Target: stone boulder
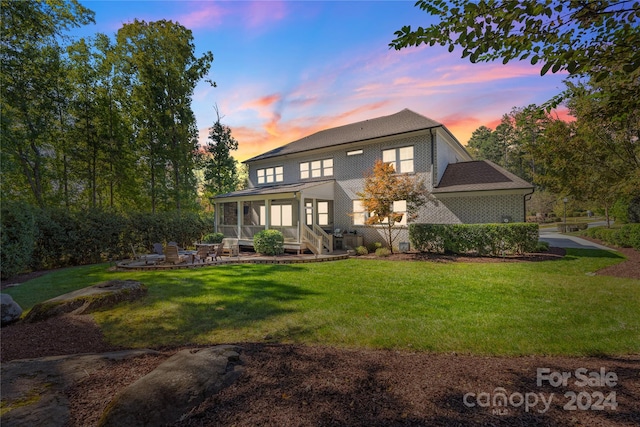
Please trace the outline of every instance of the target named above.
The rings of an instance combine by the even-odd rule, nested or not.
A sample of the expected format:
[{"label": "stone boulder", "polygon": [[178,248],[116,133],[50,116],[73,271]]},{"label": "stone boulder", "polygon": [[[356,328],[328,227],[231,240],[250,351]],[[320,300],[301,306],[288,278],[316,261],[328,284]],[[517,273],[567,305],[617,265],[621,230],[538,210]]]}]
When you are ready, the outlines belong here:
[{"label": "stone boulder", "polygon": [[4,427],[36,426],[41,427],[63,427],[71,424],[69,402],[65,392],[70,386],[85,379],[97,370],[108,367],[113,360],[128,360],[147,355],[160,355],[157,351],[145,349],[140,350],[127,350],[98,354],[90,354],[46,357],[33,359],[25,359],[3,362],[0,368],[0,375],[2,390],[2,414],[0,424]]},{"label": "stone boulder", "polygon": [[0,304],[1,326],[4,326],[12,323],[18,320],[22,314],[23,310],[13,299],[9,294],[2,293],[0,296]]},{"label": "stone boulder", "polygon": [[85,314],[100,308],[109,307],[114,305],[123,301],[131,301],[146,295],[147,291],[146,287],[140,282],[129,280],[112,280],[74,291],[59,296],[37,304],[28,312],[23,321],[28,323],[40,321],[59,315],[67,313],[78,314]]},{"label": "stone boulder", "polygon": [[151,426],[172,424],[178,421],[208,397],[214,395],[237,379],[240,374],[238,347],[225,345],[206,348],[182,350],[171,357],[150,373],[128,387],[111,402],[104,412],[98,425],[103,427],[112,426]]}]

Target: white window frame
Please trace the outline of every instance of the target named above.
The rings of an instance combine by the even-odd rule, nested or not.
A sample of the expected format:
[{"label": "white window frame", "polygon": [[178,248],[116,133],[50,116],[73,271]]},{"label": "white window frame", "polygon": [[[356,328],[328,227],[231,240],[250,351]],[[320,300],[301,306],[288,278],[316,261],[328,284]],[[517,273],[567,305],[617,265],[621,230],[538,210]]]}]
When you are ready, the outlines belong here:
[{"label": "white window frame", "polygon": [[329,219],[330,219],[329,210],[329,201],[319,201],[316,203],[317,207],[317,224],[320,226],[327,226],[330,224]]},{"label": "white window frame", "polygon": [[384,163],[391,163],[394,167],[395,173],[413,173],[415,170],[414,162],[415,154],[414,146],[405,146],[401,147],[388,149],[382,151],[382,159]]},{"label": "white window frame", "polygon": [[[352,200],[352,208],[353,226],[366,225],[366,220],[368,216],[368,212],[365,211],[363,205],[362,200]],[[401,213],[403,216],[401,221],[394,224],[394,226],[407,226],[407,209],[406,200],[400,200],[398,201],[394,201],[392,207],[393,212],[397,213]],[[386,219],[381,223],[376,226],[383,226],[384,224],[388,224],[388,219]]]},{"label": "white window frame", "polygon": [[323,177],[333,176],[334,172],[334,163],[333,158],[326,158],[328,159],[315,160],[307,162],[300,162],[300,179],[318,178]]},{"label": "white window frame", "polygon": [[293,227],[293,205],[289,203],[285,203],[281,204],[271,204],[271,210],[270,225],[276,227]]},{"label": "white window frame", "polygon": [[366,225],[366,217],[367,217],[362,200],[356,200],[358,199],[352,201],[352,208],[353,226],[362,226]]},{"label": "white window frame", "polygon": [[268,167],[259,169],[258,168],[256,172],[257,176],[257,183],[260,185],[266,184],[270,184],[276,182],[284,182],[284,170],[283,166],[275,166],[273,167]]}]

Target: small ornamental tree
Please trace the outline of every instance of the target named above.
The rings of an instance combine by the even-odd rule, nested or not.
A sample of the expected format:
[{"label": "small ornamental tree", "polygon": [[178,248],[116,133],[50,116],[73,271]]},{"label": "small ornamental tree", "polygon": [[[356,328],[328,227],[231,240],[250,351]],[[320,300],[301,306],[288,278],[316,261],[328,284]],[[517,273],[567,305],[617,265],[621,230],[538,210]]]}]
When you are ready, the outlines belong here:
[{"label": "small ornamental tree", "polygon": [[[370,214],[364,223],[370,226],[378,226],[383,227],[387,245],[393,254],[393,244],[401,229],[396,225],[401,222],[406,214],[407,223],[416,218],[419,208],[429,200],[430,196],[423,181],[416,177],[396,174],[393,165],[377,160],[370,174],[365,177],[365,183],[363,191],[357,194],[361,199],[364,210]],[[394,204],[398,201],[406,201],[406,211],[402,212],[394,211]]]}]

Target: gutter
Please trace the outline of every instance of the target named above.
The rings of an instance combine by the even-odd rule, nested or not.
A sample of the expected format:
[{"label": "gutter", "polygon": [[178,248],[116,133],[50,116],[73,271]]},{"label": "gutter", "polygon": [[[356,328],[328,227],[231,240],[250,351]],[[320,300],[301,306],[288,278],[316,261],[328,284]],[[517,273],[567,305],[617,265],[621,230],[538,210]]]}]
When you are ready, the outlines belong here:
[{"label": "gutter", "polygon": [[435,168],[435,145],[433,129],[435,128],[429,128],[430,134],[431,155],[432,177],[432,188],[434,188],[439,184],[436,182],[437,174]]},{"label": "gutter", "polygon": [[530,200],[531,199],[531,195],[535,192],[535,188],[529,193],[527,193],[523,195],[523,222],[527,223],[526,222],[526,201]]}]

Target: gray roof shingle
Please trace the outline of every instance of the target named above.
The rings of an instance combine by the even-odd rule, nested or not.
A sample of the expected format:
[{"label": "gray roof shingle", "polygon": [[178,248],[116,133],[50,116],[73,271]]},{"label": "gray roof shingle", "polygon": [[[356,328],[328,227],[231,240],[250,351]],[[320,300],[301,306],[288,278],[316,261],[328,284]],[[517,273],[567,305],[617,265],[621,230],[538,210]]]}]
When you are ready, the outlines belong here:
[{"label": "gray roof shingle", "polygon": [[333,128],[323,130],[290,143],[254,157],[245,162],[249,162],[284,155],[355,142],[368,140],[388,136],[403,134],[409,132],[443,126],[442,124],[412,111],[407,108],[397,113]]},{"label": "gray roof shingle", "polygon": [[533,189],[533,185],[515,175],[494,163],[487,160],[472,161],[453,163],[448,165],[437,187],[433,189],[433,193],[446,193],[495,190],[518,189]]},{"label": "gray roof shingle", "polygon": [[332,182],[335,180],[321,180],[319,181],[315,181],[299,183],[274,185],[268,186],[263,186],[245,189],[229,193],[217,195],[215,199],[243,196],[265,195],[287,193],[300,191],[320,185]]}]

